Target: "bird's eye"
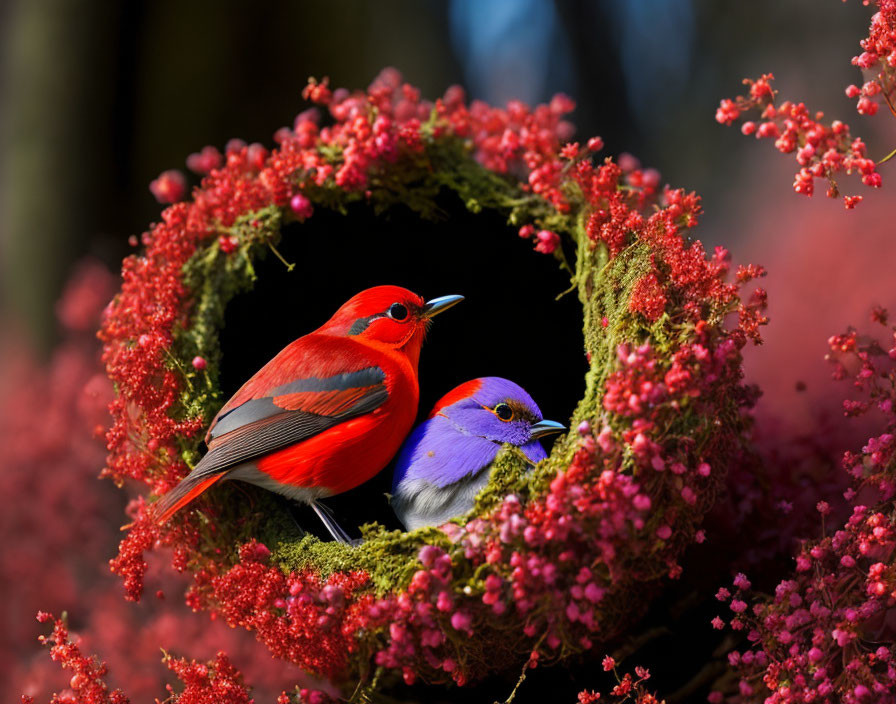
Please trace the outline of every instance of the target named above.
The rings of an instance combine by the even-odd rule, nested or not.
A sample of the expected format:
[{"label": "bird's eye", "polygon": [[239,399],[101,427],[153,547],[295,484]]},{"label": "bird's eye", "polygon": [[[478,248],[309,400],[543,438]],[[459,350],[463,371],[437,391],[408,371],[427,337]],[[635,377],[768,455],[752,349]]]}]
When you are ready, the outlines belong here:
[{"label": "bird's eye", "polygon": [[408,309],[402,303],[393,303],[387,311],[387,315],[391,318],[397,321],[405,321],[408,317]]},{"label": "bird's eye", "polygon": [[495,415],[504,422],[510,422],[514,417],[514,411],[507,403],[501,403],[495,406],[494,411]]}]

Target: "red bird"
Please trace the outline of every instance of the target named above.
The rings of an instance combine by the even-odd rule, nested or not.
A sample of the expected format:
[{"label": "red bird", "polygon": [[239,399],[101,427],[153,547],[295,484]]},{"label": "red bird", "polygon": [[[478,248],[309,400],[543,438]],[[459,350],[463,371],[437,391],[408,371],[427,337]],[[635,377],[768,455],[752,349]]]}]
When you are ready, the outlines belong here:
[{"label": "red bird", "polygon": [[317,500],[349,490],[371,479],[389,462],[410,430],[416,416],[419,396],[418,375],[419,353],[431,318],[462,300],[463,296],[447,296],[428,301],[399,286],[379,286],[360,292],[343,305],[322,327],[292,342],[244,384],[216,415],[206,436],[208,451],[187,477],[159,500],[154,511],[160,524],[221,479],[240,479],[311,505],[336,540],[348,542],[347,536]]}]

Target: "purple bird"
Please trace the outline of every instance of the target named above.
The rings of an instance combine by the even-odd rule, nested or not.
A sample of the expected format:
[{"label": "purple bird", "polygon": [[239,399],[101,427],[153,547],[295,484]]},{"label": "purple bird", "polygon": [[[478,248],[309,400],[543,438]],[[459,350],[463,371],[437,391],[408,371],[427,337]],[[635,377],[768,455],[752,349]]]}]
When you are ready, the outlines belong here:
[{"label": "purple bird", "polygon": [[484,377],[469,381],[455,388],[438,401],[426,421],[417,427],[406,440],[398,456],[393,482],[391,504],[396,514],[408,530],[429,526],[438,526],[473,509],[475,496],[488,482],[491,465],[504,443],[518,446],[533,465],[547,456],[537,438],[564,431],[564,425],[543,419],[538,407],[526,391],[511,381],[497,377]]}]

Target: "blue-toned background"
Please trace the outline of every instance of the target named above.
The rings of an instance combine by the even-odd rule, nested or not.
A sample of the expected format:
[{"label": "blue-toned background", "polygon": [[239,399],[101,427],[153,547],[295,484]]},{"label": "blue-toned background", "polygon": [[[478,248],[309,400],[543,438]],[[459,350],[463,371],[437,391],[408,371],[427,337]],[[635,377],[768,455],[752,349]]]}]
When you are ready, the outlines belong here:
[{"label": "blue-toned background", "polygon": [[336,86],[364,87],[382,66],[394,65],[429,98],[439,95],[452,83],[462,83],[472,97],[499,104],[513,97],[529,102],[546,101],[557,90],[573,95],[580,106],[573,116],[581,136],[602,135],[611,154],[628,151],[661,170],[667,181],[700,191],[708,201],[708,240],[731,242],[743,233],[722,220],[736,207],[751,209],[746,162],[763,159],[765,173],[786,191],[788,174],[777,157],[711,120],[719,99],[737,92],[741,77],[775,70],[782,89],[818,107],[858,121],[841,87],[860,78],[848,63],[867,24],[868,12],[858,1],[810,0],[736,2],[732,0],[419,0],[268,2],[78,2],[74,0],[5,1],[0,8],[2,59],[0,181],[0,238],[4,300],[44,347],[50,341],[54,323],[48,314],[70,261],[92,250],[112,264],[125,250],[127,235],[140,232],[159,210],[145,187],[162,169],[183,166],[184,156],[208,143],[222,146],[231,136],[270,143],[274,128],[289,123],[303,105],[299,93],[308,75],[329,75]]}]

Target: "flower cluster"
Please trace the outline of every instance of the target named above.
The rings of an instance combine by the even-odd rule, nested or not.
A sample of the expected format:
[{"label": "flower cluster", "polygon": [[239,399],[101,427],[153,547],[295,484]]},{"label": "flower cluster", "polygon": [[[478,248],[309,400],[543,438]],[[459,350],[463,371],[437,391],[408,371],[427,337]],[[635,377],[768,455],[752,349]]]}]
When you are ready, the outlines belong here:
[{"label": "flower cluster", "polygon": [[620,677],[617,663],[613,657],[605,655],[602,661],[602,667],[605,672],[612,672],[617,682],[608,693],[608,697],[605,700],[600,692],[592,690],[582,690],[577,697],[578,704],[594,704],[601,701],[607,701],[613,704],[623,704],[628,701],[637,704],[661,704],[661,700],[648,690],[645,684],[651,677],[649,669],[639,666],[634,667],[634,674],[627,672]]},{"label": "flower cluster", "polygon": [[[895,115],[894,100],[896,96],[896,2],[892,0],[875,0],[878,10],[872,17],[869,29],[869,35],[860,42],[863,52],[852,59],[852,64],[863,70],[868,79],[862,86],[851,85],[846,88],[846,95],[857,100],[857,109],[860,114],[873,115],[877,113],[879,105],[874,98],[879,95]],[[870,4],[869,0],[865,4]]]},{"label": "flower cluster", "polygon": [[[348,188],[364,188],[372,177],[371,168],[376,162],[394,164],[402,149],[421,150],[426,136],[437,138],[449,135],[470,141],[475,158],[485,167],[497,173],[512,173],[528,181],[525,187],[563,208],[570,208],[560,190],[560,174],[563,163],[559,155],[561,143],[572,135],[572,125],[562,119],[575,107],[567,96],[557,95],[549,104],[538,106],[533,110],[519,101],[511,101],[505,109],[496,109],[481,101],[474,101],[467,107],[463,90],[455,85],[434,103],[421,99],[419,90],[403,82],[400,74],[395,69],[385,69],[366,92],[330,91],[327,82],[311,82],[303,96],[328,108],[338,124],[320,133],[321,139],[342,151],[343,161],[334,171],[321,162],[307,161],[302,166],[316,169],[319,186],[333,173],[336,185]],[[315,113],[303,113],[296,121],[295,132],[305,135],[305,147],[313,145],[317,132],[308,121]]]},{"label": "flower cluster", "polygon": [[[130,700],[121,689],[110,689],[106,681],[108,667],[94,656],[83,655],[77,637],[72,637],[64,620],[55,618],[47,612],[39,612],[36,619],[42,623],[53,622],[53,635],[39,637],[42,643],[50,646],[50,657],[72,673],[68,688],[52,696],[51,704],[129,704]],[[179,704],[249,704],[253,702],[238,670],[233,666],[225,653],[218,652],[214,661],[205,663],[172,657],[169,653],[164,653],[163,662],[175,674],[184,687],[177,694],[171,685],[167,685],[167,690]],[[289,704],[291,699],[284,691],[278,699],[278,704]],[[35,700],[31,695],[22,695],[22,704],[33,704]]]},{"label": "flower cluster", "polygon": [[[838,120],[825,125],[823,112],[811,114],[805,104],[786,101],[779,105],[775,104],[776,91],[771,86],[772,74],[767,74],[755,80],[745,79],[750,91],[746,96],[722,100],[716,114],[716,120],[727,126],[753,112],[756,119],[745,120],[740,128],[743,134],[761,139],[774,139],[775,146],[781,153],[794,154],[800,167],[793,185],[795,192],[810,196],[814,194],[816,178],[828,181],[827,196],[833,198],[840,197],[840,190],[835,177],[841,173],[859,175],[863,184],[873,188],[880,188],[882,180],[874,160],[867,157],[865,143],[860,139],[852,136],[848,125]],[[843,198],[847,209],[853,208],[862,200],[862,196],[848,195]]]},{"label": "flower cluster", "polygon": [[[896,682],[896,636],[891,619],[896,600],[896,571],[892,559],[896,549],[896,523],[893,500],[896,495],[896,408],[896,329],[888,327],[886,343],[861,338],[854,329],[829,339],[835,379],[853,378],[855,387],[864,394],[864,399],[844,401],[844,412],[849,417],[877,410],[887,421],[883,432],[869,439],[861,453],[846,453],[842,464],[853,484],[844,494],[851,507],[851,514],[842,525],[803,545],[796,556],[796,571],[779,583],[772,598],[751,597],[749,580],[740,573],[734,580],[734,593],[723,587],[716,597],[730,606],[732,628],[747,631],[748,650],[729,653],[729,662],[742,673],[739,702],[763,701],[776,704],[817,701],[853,704],[891,701]],[[824,526],[832,507],[822,500],[816,505]],[[886,326],[887,313],[879,308],[873,318]],[[717,617],[713,625],[721,629],[724,620]]]},{"label": "flower cluster", "polygon": [[[719,246],[708,259],[700,240],[689,240],[689,233],[697,224],[702,211],[699,196],[680,189],[666,188],[659,192],[659,174],[652,170],[641,170],[630,157],[617,164],[609,160],[597,167],[588,160],[577,161],[573,171],[574,178],[588,204],[588,215],[585,230],[592,245],[604,244],[611,260],[626,248],[640,243],[649,247],[651,252],[648,268],[636,281],[629,300],[629,309],[653,323],[660,318],[670,302],[696,323],[704,319],[710,309],[727,310],[734,303],[740,317],[739,331],[751,339],[759,340],[759,327],[768,321],[761,313],[765,306],[765,293],[757,288],[748,301],[740,302],[740,288],[765,272],[758,266],[741,267],[736,273],[736,282],[725,281],[730,268],[728,251]],[[648,206],[658,206],[647,216]]]},{"label": "flower cluster", "polygon": [[[167,653],[163,660],[168,667],[184,685],[182,691],[176,694],[177,704],[250,704],[254,702],[242,680],[242,676],[231,663],[224,652],[218,652],[213,662],[201,663],[171,656]],[[174,694],[174,689],[168,684],[168,691]]]},{"label": "flower cluster", "polygon": [[347,659],[357,649],[352,633],[369,625],[364,616],[357,608],[351,609],[355,595],[368,581],[367,575],[360,573],[335,574],[325,579],[310,571],[286,575],[276,566],[270,564],[270,549],[255,541],[251,541],[239,548],[239,562],[216,575],[216,566],[212,565],[197,573],[187,601],[195,608],[215,608],[230,626],[240,626],[253,631],[275,656],[296,664],[305,670],[332,677],[344,670]]},{"label": "flower cluster", "polygon": [[[70,690],[54,695],[50,704],[65,704],[79,702],[86,704],[129,704],[129,699],[119,688],[110,691],[104,680],[107,670],[105,663],[101,663],[95,657],[83,655],[76,642],[70,641],[68,628],[62,619],[56,619],[49,613],[39,611],[37,618],[40,623],[54,622],[53,632],[51,637],[41,636],[41,642],[47,644],[51,642],[50,653],[53,660],[60,663],[62,667],[73,672],[70,682]],[[29,704],[34,701],[32,697],[24,695],[22,704]]]}]

